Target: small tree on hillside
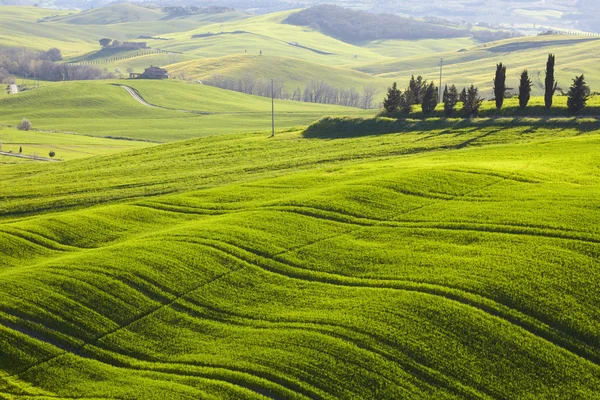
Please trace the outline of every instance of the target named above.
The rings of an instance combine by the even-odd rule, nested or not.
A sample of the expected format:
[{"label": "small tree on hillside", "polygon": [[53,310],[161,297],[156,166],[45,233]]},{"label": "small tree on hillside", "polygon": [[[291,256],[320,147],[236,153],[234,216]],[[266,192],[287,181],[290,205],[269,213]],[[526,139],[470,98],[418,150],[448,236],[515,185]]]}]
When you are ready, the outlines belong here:
[{"label": "small tree on hillside", "polygon": [[25,131],[29,131],[32,129],[32,125],[30,121],[24,118],[23,119],[17,127],[18,130]]},{"label": "small tree on hillside", "polygon": [[445,104],[447,100],[447,97],[449,93],[448,85],[446,83],[444,90],[442,98],[443,103]]},{"label": "small tree on hillside", "polygon": [[589,98],[590,94],[590,88],[586,84],[584,75],[582,74],[581,76],[577,77],[573,80],[573,84],[570,89],[568,93],[568,98],[567,105],[570,112],[578,112],[582,111],[585,107]]},{"label": "small tree on hillside", "polygon": [[51,158],[55,157],[56,153],[54,151],[50,151],[49,153],[49,157]]},{"label": "small tree on hillside", "polygon": [[483,99],[479,97],[479,93],[477,88],[473,85],[471,85],[466,94],[466,100],[463,105],[463,112],[466,118],[476,117],[478,113],[480,107],[483,101]]},{"label": "small tree on hillside", "polygon": [[449,115],[453,113],[455,109],[455,107],[459,99],[459,94],[455,85],[452,85],[445,95],[444,98],[444,110],[447,115]]},{"label": "small tree on hillside", "polygon": [[494,80],[494,92],[496,104],[497,109],[501,109],[503,105],[504,100],[507,88],[506,87],[506,67],[501,63],[497,64],[496,74]]},{"label": "small tree on hillside", "polygon": [[522,109],[526,108],[530,99],[531,95],[531,89],[533,85],[527,70],[524,70],[521,75],[520,79],[519,90],[519,104]]},{"label": "small tree on hillside", "polygon": [[112,42],[112,39],[108,38],[103,38],[99,40],[100,45],[104,48],[109,47]]},{"label": "small tree on hillside", "polygon": [[430,113],[434,111],[438,103],[438,92],[437,88],[432,81],[426,88],[424,92],[422,102],[421,104],[423,113]]},{"label": "small tree on hillside", "polygon": [[545,87],[545,105],[546,109],[552,108],[554,94],[557,90],[558,84],[555,80],[554,76],[555,62],[555,57],[553,54],[549,54],[547,64],[546,70]]},{"label": "small tree on hillside", "polygon": [[398,83],[394,82],[391,88],[388,89],[387,96],[384,100],[383,104],[385,109],[388,113],[392,113],[398,110],[400,106],[402,92],[397,88],[397,84]]},{"label": "small tree on hillside", "polygon": [[467,100],[467,91],[464,87],[459,96],[459,101],[464,104]]}]

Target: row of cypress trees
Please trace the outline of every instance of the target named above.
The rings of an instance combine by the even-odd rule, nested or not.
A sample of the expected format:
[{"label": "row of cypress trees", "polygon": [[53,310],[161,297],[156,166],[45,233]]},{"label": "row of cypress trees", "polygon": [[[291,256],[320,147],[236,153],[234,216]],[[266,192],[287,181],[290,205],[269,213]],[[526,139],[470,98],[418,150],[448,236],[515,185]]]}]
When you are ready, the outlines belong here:
[{"label": "row of cypress trees", "polygon": [[[576,76],[568,93],[567,107],[570,112],[581,112],[585,107],[590,95],[590,89],[586,84],[584,74],[580,76]],[[553,104],[553,97],[558,89],[558,84],[555,78],[555,65],[556,59],[554,54],[549,54],[546,66],[545,88],[544,99],[546,109],[550,109]],[[507,68],[502,63],[498,63],[496,70],[496,74],[494,80],[494,91],[496,106],[499,110],[502,108],[506,92],[511,89],[506,87],[506,74]],[[519,104],[522,109],[526,108],[529,102],[531,95],[531,89],[533,85],[527,70],[525,70],[521,73],[519,85]]]},{"label": "row of cypress trees", "polygon": [[[421,105],[423,113],[430,113],[435,110],[438,103],[439,94],[438,89],[433,82],[428,83],[420,76],[415,79],[413,75],[404,93],[398,89],[396,82],[388,90],[387,96],[383,104],[389,114],[399,111],[409,113],[414,105]],[[469,88],[464,88],[460,94],[454,84],[450,88],[446,85],[443,95],[444,110],[447,115],[453,114],[458,101],[463,104],[462,112],[465,117],[476,116],[483,101],[479,96],[479,90],[473,85]],[[584,74],[574,79],[568,94],[567,106],[570,112],[581,112],[585,107],[590,95],[590,89],[586,84]],[[549,54],[546,66],[545,92],[544,96],[545,108],[550,109],[553,104],[553,98],[558,88],[554,73],[556,59],[554,54]],[[496,106],[498,110],[502,108],[507,91],[512,90],[506,86],[507,67],[500,62],[497,66],[494,81],[494,91]],[[520,77],[518,98],[520,107],[525,110],[530,100],[533,84],[527,70],[523,70]]]},{"label": "row of cypress trees", "polygon": [[[420,76],[415,79],[413,75],[405,92],[399,90],[396,82],[388,89],[387,96],[384,100],[383,104],[386,111],[390,114],[400,111],[406,114],[410,113],[413,105],[421,105],[423,113],[427,114],[433,112],[437,106],[439,97],[438,87],[432,82],[428,83]],[[462,114],[466,117],[476,116],[483,101],[479,96],[479,91],[473,84],[468,88],[464,88],[460,94],[454,84],[449,89],[446,85],[443,95],[444,110],[447,115],[454,114],[457,103],[462,102]]]}]

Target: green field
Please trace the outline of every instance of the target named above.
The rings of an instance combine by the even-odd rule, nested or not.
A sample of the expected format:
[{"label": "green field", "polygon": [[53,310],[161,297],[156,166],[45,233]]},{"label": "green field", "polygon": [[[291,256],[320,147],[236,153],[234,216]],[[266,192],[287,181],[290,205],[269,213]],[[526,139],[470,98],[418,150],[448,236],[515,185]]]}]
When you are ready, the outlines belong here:
[{"label": "green field", "polygon": [[[15,126],[24,118],[30,119],[34,128],[102,137],[131,138],[159,142],[166,142],[216,134],[271,130],[271,99],[242,94],[201,85],[175,81],[140,81],[120,80],[107,81],[68,82],[49,85],[13,96],[0,97],[0,124]],[[372,115],[375,111],[365,111],[352,108],[276,100],[275,104],[276,114],[276,130],[284,130],[296,126],[306,126],[326,115]],[[149,102],[169,109],[150,108],[137,102],[119,85],[128,85],[138,89],[139,93]],[[182,112],[178,110],[190,110],[199,113]]]},{"label": "green field", "polygon": [[302,138],[302,132],[288,132],[273,139],[254,134],[213,136],[105,157],[71,161],[66,163],[4,166],[3,178],[19,183],[2,187],[0,245],[3,249],[0,270],[0,389],[5,398],[296,398],[563,398],[597,399],[600,377],[598,260],[600,237],[598,214],[600,182],[598,165],[599,131],[580,130],[577,125],[560,126],[462,123],[450,129],[409,129],[386,135],[330,140]]},{"label": "green field", "polygon": [[[0,144],[0,222],[0,400],[327,399],[497,399],[600,400],[600,96],[591,96],[586,110],[575,117],[566,110],[566,97],[557,95],[551,110],[544,109],[541,86],[547,53],[557,53],[557,81],[565,91],[575,74],[585,73],[592,90],[600,90],[596,55],[600,41],[591,37],[565,36],[526,37],[481,45],[470,38],[410,41],[394,40],[347,44],[310,28],[281,24],[291,11],[253,16],[240,12],[172,16],[153,6],[115,4],[82,12],[0,6],[0,47],[60,48],[68,61],[90,63],[110,71],[161,65],[181,79],[42,82],[40,87],[14,95],[0,94]],[[203,85],[213,76],[282,80],[287,92],[317,80],[345,89],[374,86],[377,105],[395,79],[403,89],[412,73],[437,82],[439,58],[445,58],[445,82],[461,86],[475,83],[488,99],[497,61],[509,65],[508,87],[516,87],[516,74],[529,67],[535,85],[529,108],[521,111],[515,98],[507,99],[501,111],[487,100],[474,120],[444,115],[442,105],[425,117],[417,106],[410,114],[386,119],[379,111],[275,99],[276,135],[271,137],[271,99]],[[134,40],[140,35],[161,36],[147,41],[151,47],[172,52],[113,60],[138,53],[99,49],[98,38]],[[14,157],[22,148],[22,155],[46,157],[54,150],[57,162]],[[14,129],[24,117],[32,122],[31,132]]]},{"label": "green field", "polygon": [[[112,154],[127,150],[139,149],[152,145],[151,143],[138,141],[105,139],[100,138],[60,133],[31,131],[25,132],[7,128],[0,128],[0,143],[3,145],[1,151],[16,153],[21,149],[23,155],[31,156],[48,157],[49,151],[54,151],[56,159],[67,161],[80,158]],[[10,163],[15,162],[14,158],[9,156],[0,157],[0,163]]]}]

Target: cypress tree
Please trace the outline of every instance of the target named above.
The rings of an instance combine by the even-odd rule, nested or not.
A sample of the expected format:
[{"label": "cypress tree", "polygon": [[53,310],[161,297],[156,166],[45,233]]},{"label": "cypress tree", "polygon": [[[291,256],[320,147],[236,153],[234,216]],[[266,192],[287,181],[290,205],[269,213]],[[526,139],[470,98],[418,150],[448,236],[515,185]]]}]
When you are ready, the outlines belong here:
[{"label": "cypress tree", "polygon": [[19,148],[19,152],[21,155],[22,151],[22,146],[20,146]]},{"label": "cypress tree", "polygon": [[501,109],[503,105],[504,100],[507,88],[506,87],[506,67],[501,63],[497,64],[496,74],[494,80],[494,90],[496,105],[497,109]]},{"label": "cypress tree", "polygon": [[448,86],[446,83],[445,88],[443,94],[443,103],[445,104],[447,102],[447,98],[449,94],[449,91]]},{"label": "cypress tree", "polygon": [[397,86],[396,82],[394,82],[391,88],[388,89],[387,96],[383,103],[385,109],[388,113],[392,113],[398,110],[400,103],[401,93]]},{"label": "cypress tree", "polygon": [[466,101],[463,105],[463,112],[465,117],[469,118],[477,116],[480,107],[483,101],[483,99],[479,97],[479,93],[477,88],[473,85],[467,90]]},{"label": "cypress tree", "polygon": [[438,93],[437,88],[432,81],[425,89],[421,105],[423,113],[430,113],[435,110],[438,103]]},{"label": "cypress tree", "polygon": [[453,113],[456,105],[459,99],[459,94],[455,85],[452,85],[445,96],[444,106],[444,110],[447,115],[449,115]]},{"label": "cypress tree", "polygon": [[463,88],[463,89],[460,94],[459,99],[460,102],[464,104],[467,100],[467,93],[466,88]]},{"label": "cypress tree", "polygon": [[531,93],[531,89],[533,85],[527,70],[524,70],[521,75],[519,87],[519,104],[522,109],[526,108],[530,99]]},{"label": "cypress tree", "polygon": [[573,80],[573,84],[570,89],[568,95],[568,99],[567,104],[569,112],[578,112],[583,111],[586,105],[588,99],[590,95],[590,88],[586,84],[584,75],[582,74],[581,76],[577,77]]},{"label": "cypress tree", "polygon": [[424,93],[427,87],[427,81],[423,80],[422,76],[418,76],[415,80],[414,74],[410,80],[408,88],[406,92],[407,96],[407,100],[413,105],[421,104],[422,102]]},{"label": "cypress tree", "polygon": [[410,101],[408,99],[408,90],[407,90],[401,95],[400,100],[400,110],[402,113],[409,114],[412,110],[412,105]]},{"label": "cypress tree", "polygon": [[546,68],[545,89],[545,105],[546,109],[551,108],[553,103],[553,96],[557,88],[557,83],[554,78],[555,58],[554,54],[549,54]]}]

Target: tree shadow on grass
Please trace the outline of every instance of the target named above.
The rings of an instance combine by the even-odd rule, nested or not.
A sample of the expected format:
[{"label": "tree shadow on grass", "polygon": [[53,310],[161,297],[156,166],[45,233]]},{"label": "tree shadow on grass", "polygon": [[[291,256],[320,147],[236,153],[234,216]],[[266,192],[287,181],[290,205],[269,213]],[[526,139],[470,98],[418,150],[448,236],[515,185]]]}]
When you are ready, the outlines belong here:
[{"label": "tree shadow on grass", "polygon": [[436,134],[450,134],[457,130],[468,128],[478,129],[488,127],[508,128],[523,127],[530,128],[524,133],[533,133],[542,128],[552,128],[575,129],[580,134],[595,131],[600,131],[600,120],[593,118],[535,117],[531,118],[515,117],[464,119],[433,118],[421,120],[388,118],[384,117],[366,118],[336,117],[326,117],[309,126],[303,133],[304,137],[310,139],[333,139],[354,138],[399,133],[412,132],[441,131]]}]

